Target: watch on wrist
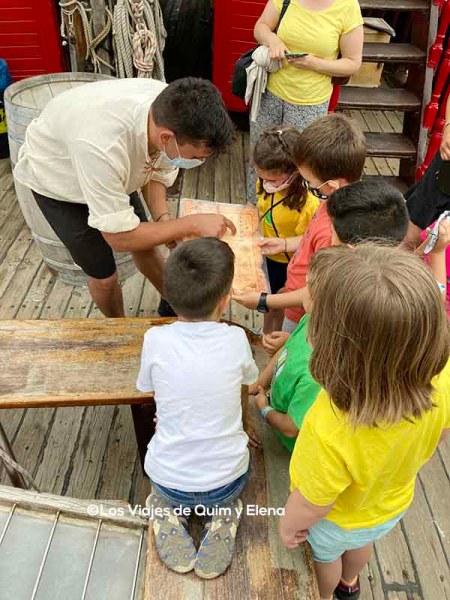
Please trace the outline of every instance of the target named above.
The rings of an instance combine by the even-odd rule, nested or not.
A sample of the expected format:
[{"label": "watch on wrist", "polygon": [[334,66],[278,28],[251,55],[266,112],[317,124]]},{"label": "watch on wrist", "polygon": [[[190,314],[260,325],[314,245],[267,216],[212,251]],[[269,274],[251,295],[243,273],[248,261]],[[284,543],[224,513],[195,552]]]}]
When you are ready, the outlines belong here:
[{"label": "watch on wrist", "polygon": [[268,293],[266,292],[262,292],[259,299],[257,306],[256,305],[256,310],[261,313],[265,313],[269,312],[269,308],[267,304],[267,299]]},{"label": "watch on wrist", "polygon": [[270,412],[274,411],[274,409],[272,406],[268,405],[259,410],[261,417],[265,420],[263,421],[267,422],[267,417]]}]

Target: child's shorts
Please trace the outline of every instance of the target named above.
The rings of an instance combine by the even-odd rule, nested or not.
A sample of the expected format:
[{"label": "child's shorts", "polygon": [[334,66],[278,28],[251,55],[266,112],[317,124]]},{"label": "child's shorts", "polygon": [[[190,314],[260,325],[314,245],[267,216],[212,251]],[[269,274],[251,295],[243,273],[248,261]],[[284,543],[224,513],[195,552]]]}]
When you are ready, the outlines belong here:
[{"label": "child's shorts", "polygon": [[340,527],[328,520],[323,519],[310,528],[307,540],[311,546],[314,560],[321,563],[328,563],[333,562],[339,558],[345,551],[361,548],[387,534],[402,519],[404,512],[398,516],[383,524],[374,527],[348,530]]}]

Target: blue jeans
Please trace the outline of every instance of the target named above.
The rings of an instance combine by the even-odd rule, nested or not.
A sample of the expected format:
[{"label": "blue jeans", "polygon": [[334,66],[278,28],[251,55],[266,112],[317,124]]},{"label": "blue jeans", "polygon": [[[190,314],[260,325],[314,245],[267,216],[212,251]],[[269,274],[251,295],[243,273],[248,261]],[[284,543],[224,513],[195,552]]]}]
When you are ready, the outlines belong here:
[{"label": "blue jeans", "polygon": [[207,507],[213,506],[217,506],[233,502],[239,497],[248,481],[250,473],[250,467],[247,472],[232,482],[224,486],[205,492],[187,492],[165,487],[158,484],[152,481],[152,488],[162,497],[174,507],[179,506],[194,508],[199,505]]}]

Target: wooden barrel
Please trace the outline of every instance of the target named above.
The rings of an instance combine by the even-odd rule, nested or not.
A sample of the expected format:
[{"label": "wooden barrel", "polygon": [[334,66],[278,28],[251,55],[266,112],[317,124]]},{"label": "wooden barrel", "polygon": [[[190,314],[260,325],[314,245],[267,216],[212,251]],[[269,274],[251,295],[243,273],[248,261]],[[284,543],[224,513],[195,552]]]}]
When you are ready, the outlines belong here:
[{"label": "wooden barrel", "polygon": [[[86,73],[74,73],[68,72],[32,77],[13,84],[6,89],[4,98],[8,129],[8,136],[12,166],[14,167],[17,161],[19,148],[24,142],[26,128],[30,122],[38,116],[49,100],[68,89],[100,79],[111,79],[105,75]],[[15,187],[18,200],[26,222],[30,228],[34,239],[40,250],[47,265],[52,271],[56,271],[61,280],[72,285],[86,285],[87,278],[79,266],[74,263],[70,254],[50,226],[40,210],[30,190],[15,180]],[[135,266],[130,254],[126,253],[114,253],[119,277],[122,281],[135,272]]]}]

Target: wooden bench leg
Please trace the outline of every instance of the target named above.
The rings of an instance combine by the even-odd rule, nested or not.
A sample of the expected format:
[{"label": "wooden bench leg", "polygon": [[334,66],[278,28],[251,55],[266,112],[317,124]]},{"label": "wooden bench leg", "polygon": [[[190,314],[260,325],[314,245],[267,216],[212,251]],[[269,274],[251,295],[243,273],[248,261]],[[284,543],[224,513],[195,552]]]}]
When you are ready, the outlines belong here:
[{"label": "wooden bench leg", "polygon": [[144,462],[148,444],[155,431],[154,418],[156,414],[156,404],[152,401],[151,403],[138,405],[131,405],[132,414],[136,438],[142,469],[144,469]]},{"label": "wooden bench leg", "polygon": [[[7,474],[13,486],[18,487],[24,489],[29,489],[22,475],[15,470],[7,464],[3,463]],[[6,434],[0,422],[0,447],[13,461],[17,462],[10,444]],[[0,457],[0,462],[2,462],[1,459]]]}]

